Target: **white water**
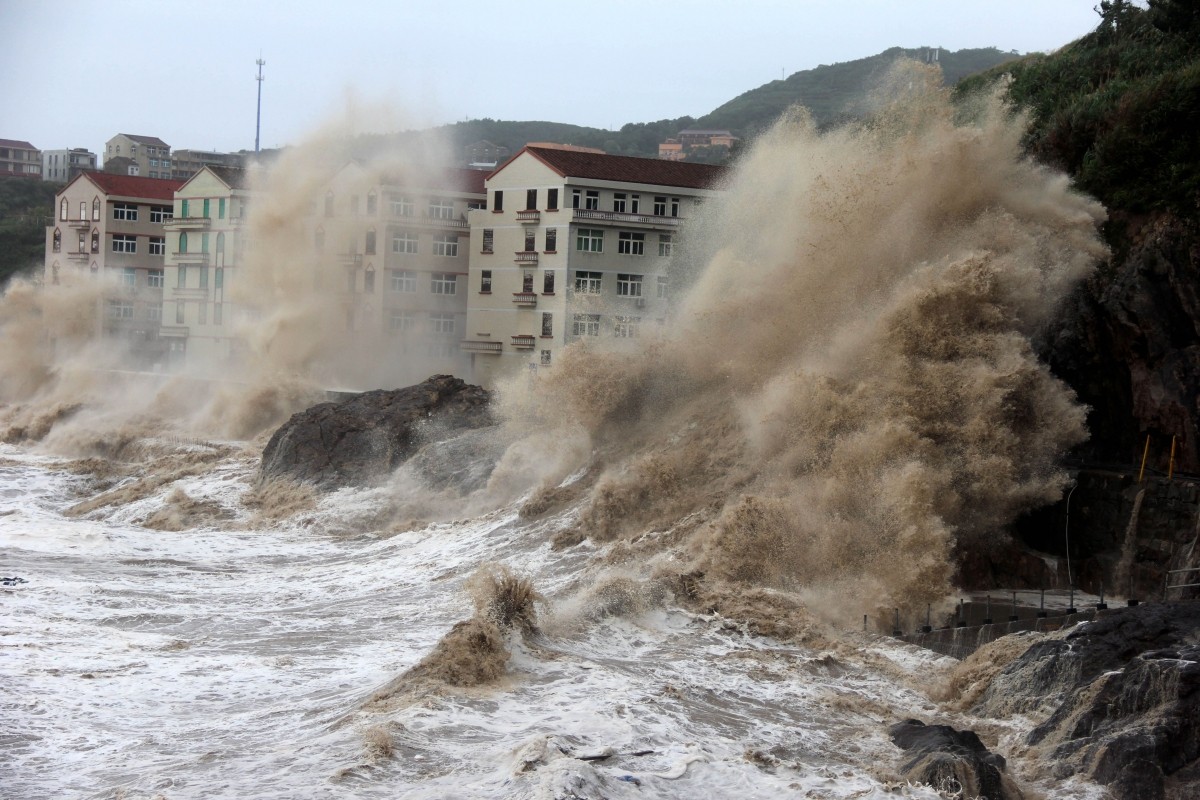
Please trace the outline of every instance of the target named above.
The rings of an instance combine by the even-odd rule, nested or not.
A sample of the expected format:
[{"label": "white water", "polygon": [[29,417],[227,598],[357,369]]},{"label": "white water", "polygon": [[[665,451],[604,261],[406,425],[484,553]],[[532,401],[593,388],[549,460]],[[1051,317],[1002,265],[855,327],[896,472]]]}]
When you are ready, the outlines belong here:
[{"label": "white water", "polygon": [[[6,723],[0,738],[0,795],[16,798],[410,797],[613,798],[938,797],[935,791],[894,781],[901,754],[887,739],[885,726],[906,717],[955,722],[922,693],[951,662],[930,653],[854,634],[833,654],[747,634],[727,621],[667,607],[633,617],[574,625],[576,580],[595,549],[585,545],[553,552],[547,534],[570,523],[570,515],[527,524],[508,511],[395,535],[336,536],[327,531],[368,510],[380,499],[370,491],[336,493],[300,523],[268,530],[152,531],[133,524],[173,488],[95,519],[67,519],[60,511],[78,499],[86,484],[47,459],[4,446],[0,455],[0,574],[26,581],[0,590],[0,706]],[[421,659],[454,622],[471,616],[471,604],[460,584],[478,564],[501,561],[530,576],[553,605],[542,634],[526,644],[516,639],[506,679],[499,687],[428,694],[386,712],[361,709],[374,691]],[[180,486],[193,497],[219,498],[244,519],[238,500],[250,477],[247,466],[229,463]],[[392,754],[372,757],[364,742],[372,728],[388,731]]]}]

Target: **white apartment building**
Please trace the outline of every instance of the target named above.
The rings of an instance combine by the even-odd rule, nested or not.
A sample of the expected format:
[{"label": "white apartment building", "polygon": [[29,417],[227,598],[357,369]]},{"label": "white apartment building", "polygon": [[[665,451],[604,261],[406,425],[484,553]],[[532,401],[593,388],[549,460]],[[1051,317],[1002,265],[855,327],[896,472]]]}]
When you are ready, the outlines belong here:
[{"label": "white apartment building", "polygon": [[168,369],[179,369],[185,362],[218,370],[236,356],[241,344],[235,334],[233,322],[235,309],[227,293],[244,253],[244,225],[252,192],[247,171],[236,167],[206,166],[181,185],[174,195],[172,219],[166,224],[167,244],[162,311],[161,337],[166,347]]},{"label": "white apartment building", "polygon": [[669,268],[682,222],[702,201],[718,194],[723,167],[603,154],[541,146],[527,146],[487,178],[488,209],[471,212],[470,269],[466,332],[460,347],[472,356],[472,379],[485,387],[521,370],[552,368],[557,352],[574,340],[589,339],[618,348],[666,322]]},{"label": "white apartment building", "polygon": [[83,172],[97,169],[97,155],[84,148],[72,148],[70,149],[46,150],[41,152],[42,170],[42,177],[43,181],[66,182],[73,179]]},{"label": "white apartment building", "polygon": [[154,178],[172,178],[171,146],[156,137],[120,133],[108,140],[105,149],[105,169],[109,169],[109,160],[115,158],[128,158],[132,162],[120,171],[126,174]]},{"label": "white apartment building", "polygon": [[0,139],[0,176],[16,176],[37,178],[41,176],[41,160],[40,151],[29,142],[21,140]]},{"label": "white apartment building", "polygon": [[86,171],[71,181],[56,195],[56,222],[46,230],[44,281],[48,289],[68,279],[68,273],[104,281],[108,286],[97,312],[97,333],[126,338],[135,367],[153,368],[160,363],[162,348],[158,338],[166,246],[164,223],[171,219],[173,194],[181,182]]}]

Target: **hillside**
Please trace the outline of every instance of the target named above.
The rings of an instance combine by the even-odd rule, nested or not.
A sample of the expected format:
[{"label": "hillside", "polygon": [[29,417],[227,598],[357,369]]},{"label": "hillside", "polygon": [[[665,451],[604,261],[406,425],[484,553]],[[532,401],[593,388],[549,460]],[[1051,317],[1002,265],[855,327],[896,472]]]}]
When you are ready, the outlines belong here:
[{"label": "hillside", "polygon": [[1008,95],[1032,115],[1026,146],[1036,158],[1068,171],[1078,188],[1102,200],[1110,214],[1104,233],[1114,255],[1073,297],[1041,346],[1048,362],[1090,408],[1091,440],[1078,453],[1085,458],[1126,465],[1139,463],[1149,435],[1149,467],[1166,472],[1175,438],[1175,471],[1200,472],[1200,52],[1200,4],[1192,0],[1150,0],[1147,10],[1117,0],[1102,3],[1097,30],[1052,55],[1034,56],[962,83],[958,91],[966,95],[1006,72],[1012,75]]},{"label": "hillside", "polygon": [[4,285],[12,275],[36,265],[42,265],[44,258],[45,228],[53,218],[54,194],[63,184],[17,177],[0,177],[0,288]]}]

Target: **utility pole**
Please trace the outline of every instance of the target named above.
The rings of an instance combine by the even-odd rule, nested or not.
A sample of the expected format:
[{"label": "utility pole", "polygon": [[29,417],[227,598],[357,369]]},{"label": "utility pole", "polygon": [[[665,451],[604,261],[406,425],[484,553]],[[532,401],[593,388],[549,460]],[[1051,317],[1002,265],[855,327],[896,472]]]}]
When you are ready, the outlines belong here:
[{"label": "utility pole", "polygon": [[264,77],[262,73],[262,69],[266,62],[260,56],[257,60],[258,72],[256,79],[258,83],[258,92],[256,124],[255,152],[258,153],[260,149],[261,113],[261,104],[262,84]]}]

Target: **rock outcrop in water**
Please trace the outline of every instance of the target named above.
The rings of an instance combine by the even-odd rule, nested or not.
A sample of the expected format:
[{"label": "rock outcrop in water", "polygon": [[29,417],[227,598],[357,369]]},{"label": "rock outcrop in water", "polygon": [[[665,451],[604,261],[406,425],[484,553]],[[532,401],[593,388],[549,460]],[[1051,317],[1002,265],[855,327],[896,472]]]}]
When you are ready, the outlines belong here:
[{"label": "rock outcrop in water", "polygon": [[1200,789],[1200,622],[1200,603],[1139,605],[1079,626],[1064,634],[1039,641],[997,674],[972,711],[983,716],[1005,716],[1016,713],[1045,716],[1045,720],[1028,734],[1025,743],[1042,750],[1058,779],[1080,774],[1105,786],[1116,800],[1179,800],[1195,797]]},{"label": "rock outcrop in water", "polygon": [[902,769],[904,777],[911,781],[927,784],[943,792],[969,797],[987,798],[991,800],[1020,800],[1022,794],[1004,775],[1006,763],[1004,758],[989,751],[974,732],[969,730],[960,731],[946,725],[926,725],[914,718],[889,727],[889,735],[896,745],[907,752],[908,758]]},{"label": "rock outcrop in water", "polygon": [[[283,478],[310,483],[326,488],[369,485],[383,479],[427,444],[445,441],[463,433],[492,425],[489,392],[452,376],[438,375],[414,386],[393,390],[373,390],[340,402],[322,403],[294,415],[272,435],[263,453],[260,480]],[[425,458],[433,470],[446,459],[431,455]],[[459,483],[475,481],[478,475],[459,475]],[[468,447],[473,453],[479,446]]]}]

